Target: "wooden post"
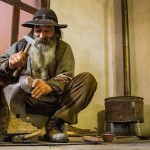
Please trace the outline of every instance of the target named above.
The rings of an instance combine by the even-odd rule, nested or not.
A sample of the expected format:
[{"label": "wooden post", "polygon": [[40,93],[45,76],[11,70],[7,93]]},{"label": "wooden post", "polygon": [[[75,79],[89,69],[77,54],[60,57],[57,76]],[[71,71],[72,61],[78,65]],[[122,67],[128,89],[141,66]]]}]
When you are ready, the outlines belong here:
[{"label": "wooden post", "polygon": [[47,7],[45,8],[50,8],[50,0],[41,0],[41,8]]},{"label": "wooden post", "polygon": [[17,0],[14,5],[13,8],[12,22],[11,31],[11,36],[10,45],[11,45],[18,40],[18,36],[19,26],[20,10],[19,6],[18,8],[20,1],[21,0]]}]

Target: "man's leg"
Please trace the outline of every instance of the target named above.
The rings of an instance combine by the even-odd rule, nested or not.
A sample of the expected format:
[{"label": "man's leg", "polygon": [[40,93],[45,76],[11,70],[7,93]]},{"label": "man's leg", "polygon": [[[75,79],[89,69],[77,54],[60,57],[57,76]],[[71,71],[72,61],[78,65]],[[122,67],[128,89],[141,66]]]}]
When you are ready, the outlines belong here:
[{"label": "man's leg", "polygon": [[90,102],[93,96],[95,91],[96,91],[97,83],[94,77],[89,73],[81,73],[70,81],[70,82],[67,86],[62,97],[62,101],[60,106],[58,110],[55,113],[53,117],[48,120],[46,127],[46,136],[48,139],[49,140],[55,142],[68,142],[68,140],[69,140],[64,128],[64,123],[74,124],[78,122],[78,113],[82,110],[87,107],[87,106]]},{"label": "man's leg", "polygon": [[71,124],[76,124],[78,121],[78,113],[82,110],[87,107],[91,100],[95,92],[97,87],[97,83],[94,77],[89,73],[82,73],[73,78],[72,80],[66,88],[64,94],[64,95],[62,98],[62,103],[60,108],[54,115],[54,116],[62,119]]}]

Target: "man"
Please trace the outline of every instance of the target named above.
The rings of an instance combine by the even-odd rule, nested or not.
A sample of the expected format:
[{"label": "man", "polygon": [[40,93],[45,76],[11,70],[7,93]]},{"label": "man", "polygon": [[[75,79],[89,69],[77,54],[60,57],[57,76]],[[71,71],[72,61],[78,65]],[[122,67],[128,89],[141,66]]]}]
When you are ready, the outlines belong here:
[{"label": "man", "polygon": [[[46,140],[54,142],[68,142],[69,140],[67,135],[64,129],[64,123],[72,124],[76,124],[78,121],[78,113],[86,107],[90,102],[93,96],[96,89],[97,84],[95,78],[91,74],[86,72],[78,75],[74,77],[74,71],[75,63],[73,54],[70,46],[65,42],[61,40],[62,34],[60,29],[68,26],[64,24],[58,24],[58,20],[56,15],[54,11],[50,9],[46,8],[42,8],[35,13],[34,19],[23,24],[24,28],[25,27],[31,28],[32,30],[29,36],[39,43],[38,44],[37,47],[31,46],[28,55],[24,52],[27,43],[24,39],[20,41],[15,43],[9,48],[7,52],[0,56],[0,61],[1,89],[7,89],[8,86],[14,86],[8,94],[13,95],[9,100],[6,100],[11,111],[15,116],[19,114],[21,119],[24,120],[26,119],[26,112],[48,115],[50,116],[45,128],[46,128],[46,134],[45,136]],[[17,76],[13,76],[16,69],[21,70]],[[2,90],[5,92],[8,90]],[[20,95],[18,99],[18,94]]]}]

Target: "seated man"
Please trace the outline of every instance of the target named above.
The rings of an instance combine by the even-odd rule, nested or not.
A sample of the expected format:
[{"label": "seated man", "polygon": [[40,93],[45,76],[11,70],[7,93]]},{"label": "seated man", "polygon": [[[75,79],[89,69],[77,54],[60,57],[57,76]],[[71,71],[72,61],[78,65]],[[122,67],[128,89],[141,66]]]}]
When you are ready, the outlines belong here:
[{"label": "seated man", "polygon": [[[46,134],[45,136],[46,140],[54,142],[68,142],[69,140],[67,135],[64,129],[64,123],[72,124],[76,124],[78,121],[78,113],[82,110],[87,107],[91,100],[97,87],[97,83],[93,75],[87,72],[82,73],[74,77],[74,71],[75,63],[73,54],[70,45],[65,42],[61,40],[62,36],[61,28],[65,28],[68,26],[64,24],[58,24],[58,20],[56,15],[54,11],[50,9],[46,8],[42,8],[35,13],[33,20],[27,22],[21,25],[32,29],[28,36],[39,42],[38,43],[37,47],[33,46],[32,45],[27,55],[24,51],[27,44],[27,40],[23,39],[15,43],[9,48],[7,52],[0,56],[0,78],[1,90],[9,86],[11,84],[18,88],[12,88],[9,93],[11,98],[7,102],[11,112],[15,115],[19,114],[21,119],[24,120],[26,119],[26,112],[29,107],[33,114],[34,113],[48,115],[50,116],[46,124]],[[15,75],[13,74],[17,68],[19,70],[19,74]],[[18,99],[18,94],[20,95]],[[11,94],[12,91],[13,97]],[[27,89],[31,89],[31,91]]]}]

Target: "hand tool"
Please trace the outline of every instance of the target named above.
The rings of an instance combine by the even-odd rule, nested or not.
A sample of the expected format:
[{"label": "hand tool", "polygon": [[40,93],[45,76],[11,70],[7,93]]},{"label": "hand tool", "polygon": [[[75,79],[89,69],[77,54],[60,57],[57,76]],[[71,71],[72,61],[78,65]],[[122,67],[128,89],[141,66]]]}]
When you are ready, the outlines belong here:
[{"label": "hand tool", "polygon": [[12,143],[13,142],[17,143],[22,142],[37,142],[38,141],[38,137],[41,133],[41,130],[39,130],[33,133],[29,133],[25,134],[27,133],[23,134],[16,134],[11,136]]},{"label": "hand tool", "polygon": [[[32,45],[36,47],[37,47],[37,46],[39,42],[37,39],[36,41],[31,38],[31,37],[23,35],[25,36],[23,36],[24,38],[27,42],[27,44],[24,51],[25,54],[28,55],[28,52],[30,48]],[[14,77],[17,77],[18,73],[19,75],[20,69],[16,69],[13,74]]]}]

